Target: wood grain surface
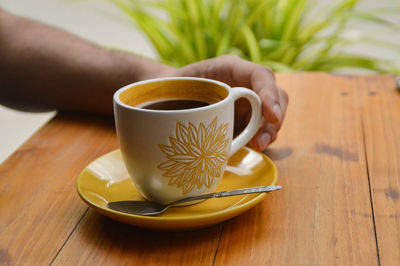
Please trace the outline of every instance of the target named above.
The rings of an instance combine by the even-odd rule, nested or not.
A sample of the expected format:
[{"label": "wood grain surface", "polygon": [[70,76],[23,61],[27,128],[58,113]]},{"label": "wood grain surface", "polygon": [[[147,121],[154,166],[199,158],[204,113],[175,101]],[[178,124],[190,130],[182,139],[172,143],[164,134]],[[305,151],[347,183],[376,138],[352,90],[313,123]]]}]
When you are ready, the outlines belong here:
[{"label": "wood grain surface", "polygon": [[362,109],[365,139],[366,155],[371,186],[373,208],[375,216],[375,220],[377,240],[380,258],[382,265],[400,265],[400,92],[396,90],[394,79],[391,79],[383,76],[377,77],[372,75],[371,77],[357,78],[360,97],[362,101]]},{"label": "wood grain surface", "polygon": [[290,102],[286,120],[277,141],[265,152],[278,165],[281,191],[269,194],[263,202],[244,214],[216,226],[195,231],[177,233],[150,231],[122,224],[105,217],[88,208],[77,195],[75,184],[79,172],[90,162],[101,155],[117,148],[117,142],[112,121],[91,117],[72,115],[59,115],[32,137],[0,166],[0,265],[40,265],[44,264],[65,265],[305,265],[396,265],[400,259],[400,94],[394,90],[394,76],[337,76],[317,73],[278,74],[278,84],[289,92]]},{"label": "wood grain surface", "polygon": [[75,186],[77,176],[88,163],[100,155],[117,147],[112,121],[95,119],[91,117],[83,117],[59,115],[24,144],[0,166],[0,208],[1,212],[0,221],[0,264],[11,265],[41,265],[51,263],[87,210],[87,206],[81,202],[77,195]]},{"label": "wood grain surface", "polygon": [[243,265],[377,265],[378,263],[364,151],[360,110],[357,106],[356,85],[345,77],[338,77],[321,74],[298,74],[278,77],[278,84],[287,90],[291,97],[286,120],[278,139],[266,152],[276,163],[280,172],[279,182],[283,187],[282,192],[270,195],[247,215],[243,215],[225,224],[215,264],[235,265],[236,261]]}]

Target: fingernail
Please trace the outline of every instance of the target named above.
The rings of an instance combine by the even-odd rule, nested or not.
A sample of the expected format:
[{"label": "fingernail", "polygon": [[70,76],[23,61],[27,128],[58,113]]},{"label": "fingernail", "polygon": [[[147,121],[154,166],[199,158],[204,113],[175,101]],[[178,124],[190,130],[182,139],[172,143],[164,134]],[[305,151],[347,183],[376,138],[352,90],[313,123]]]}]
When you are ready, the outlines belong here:
[{"label": "fingernail", "polygon": [[259,145],[261,149],[265,149],[270,142],[271,138],[270,134],[268,133],[262,133],[259,140]]},{"label": "fingernail", "polygon": [[280,104],[275,104],[273,108],[274,113],[278,121],[280,122],[282,117],[281,109],[279,105]]}]

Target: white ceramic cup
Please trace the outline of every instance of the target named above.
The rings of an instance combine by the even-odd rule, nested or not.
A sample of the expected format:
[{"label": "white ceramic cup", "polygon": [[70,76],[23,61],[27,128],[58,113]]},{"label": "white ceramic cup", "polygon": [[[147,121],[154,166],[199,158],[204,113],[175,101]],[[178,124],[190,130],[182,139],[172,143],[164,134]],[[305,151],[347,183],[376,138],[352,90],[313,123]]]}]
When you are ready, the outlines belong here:
[{"label": "white ceramic cup", "polygon": [[[118,139],[125,165],[135,185],[144,198],[155,202],[166,203],[186,197],[214,192],[224,173],[229,157],[246,144],[258,131],[261,121],[261,101],[257,94],[247,88],[237,87],[232,88],[224,83],[208,79],[185,77],[174,77],[142,81],[128,85],[118,90],[114,95],[114,113]],[[252,111],[250,120],[246,128],[233,140],[234,108],[234,101],[240,98],[246,98],[250,103]],[[152,110],[142,108],[150,103],[174,99],[187,99],[204,101],[210,104],[203,107],[179,110]]]}]

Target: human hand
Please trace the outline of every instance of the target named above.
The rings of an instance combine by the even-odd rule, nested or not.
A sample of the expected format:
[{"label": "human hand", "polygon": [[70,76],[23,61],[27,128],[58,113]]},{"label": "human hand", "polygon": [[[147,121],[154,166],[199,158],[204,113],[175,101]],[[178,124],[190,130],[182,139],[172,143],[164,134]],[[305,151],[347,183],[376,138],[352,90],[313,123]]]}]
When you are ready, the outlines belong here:
[{"label": "human hand", "polygon": [[[206,60],[191,64],[179,69],[175,69],[168,73],[169,76],[194,76],[218,80],[227,84],[233,87],[237,86],[246,87],[253,90],[260,96],[262,103],[263,119],[259,130],[250,142],[251,147],[258,151],[262,151],[271,143],[275,140],[284,119],[288,102],[288,96],[286,92],[280,88],[276,86],[274,74],[269,68],[247,61],[231,55],[227,55]],[[249,103],[245,100],[239,99],[235,107],[235,131],[239,131],[245,127],[247,123],[250,110]]]}]

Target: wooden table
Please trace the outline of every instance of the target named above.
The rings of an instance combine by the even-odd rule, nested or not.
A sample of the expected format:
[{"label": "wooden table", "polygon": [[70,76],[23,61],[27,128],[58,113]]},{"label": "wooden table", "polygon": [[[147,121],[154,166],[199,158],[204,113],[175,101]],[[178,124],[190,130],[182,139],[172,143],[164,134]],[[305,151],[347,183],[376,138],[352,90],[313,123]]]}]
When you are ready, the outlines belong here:
[{"label": "wooden table", "polygon": [[318,73],[306,74],[294,74],[278,75],[278,84],[289,92],[290,100],[287,117],[278,139],[266,152],[279,168],[279,183],[285,188],[279,192],[270,194],[257,206],[244,214],[218,225],[197,231],[173,233],[148,231],[116,222],[97,213],[80,200],[75,188],[77,176],[86,165],[99,156],[118,147],[112,121],[90,117],[59,115],[32,137],[0,166],[0,264],[54,265],[121,265],[306,265],[400,265],[400,94],[395,88],[395,78],[389,75],[369,76],[337,76]]}]

